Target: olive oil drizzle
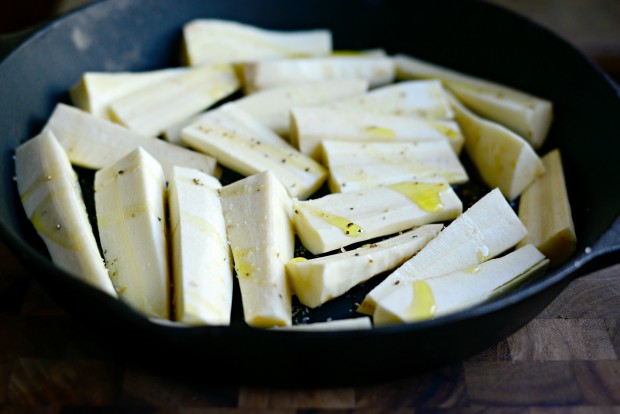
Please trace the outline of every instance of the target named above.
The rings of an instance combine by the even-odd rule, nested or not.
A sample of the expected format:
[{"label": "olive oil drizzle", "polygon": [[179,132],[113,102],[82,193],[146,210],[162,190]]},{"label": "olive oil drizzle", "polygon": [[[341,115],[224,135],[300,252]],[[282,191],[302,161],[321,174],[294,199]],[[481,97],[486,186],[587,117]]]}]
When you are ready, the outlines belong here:
[{"label": "olive oil drizzle", "polygon": [[441,199],[441,195],[450,188],[448,184],[441,182],[409,182],[397,183],[387,187],[402,194],[418,205],[423,210],[427,212],[436,212],[441,211],[444,207]]},{"label": "olive oil drizzle", "polygon": [[427,282],[423,280],[417,280],[412,283],[413,295],[413,301],[407,309],[406,312],[408,319],[413,321],[418,320],[426,320],[431,319],[435,316],[436,310],[436,306],[434,296],[431,288]]},{"label": "olive oil drizzle", "polygon": [[307,211],[317,217],[323,220],[333,226],[337,227],[342,230],[344,234],[350,237],[357,237],[364,233],[364,229],[347,218],[335,215],[314,207],[306,206]]}]

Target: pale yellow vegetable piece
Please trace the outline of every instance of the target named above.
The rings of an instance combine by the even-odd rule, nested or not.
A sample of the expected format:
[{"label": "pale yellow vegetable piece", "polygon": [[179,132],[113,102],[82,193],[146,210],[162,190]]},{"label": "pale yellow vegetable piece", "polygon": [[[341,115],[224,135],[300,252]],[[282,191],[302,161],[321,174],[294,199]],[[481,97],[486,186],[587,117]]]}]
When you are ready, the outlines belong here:
[{"label": "pale yellow vegetable piece", "polygon": [[45,244],[54,264],[64,271],[112,296],[117,296],[98,248],[87,214],[79,183],[65,151],[51,131],[47,131],[20,145],[16,150],[15,156],[17,189],[26,214]]},{"label": "pale yellow vegetable piece", "polygon": [[135,131],[147,136],[157,136],[167,128],[202,111],[235,92],[240,86],[232,65],[224,64],[212,64],[192,69],[173,78],[164,80],[147,88],[142,89],[113,101],[110,105],[111,119]]},{"label": "pale yellow vegetable piece", "polygon": [[185,24],[183,28],[184,52],[187,63],[192,66],[197,66],[209,63],[233,63],[285,57],[318,56],[324,56],[330,54],[332,50],[331,31],[321,29],[298,31],[280,31],[268,30],[249,25],[231,21],[212,19],[196,19]]},{"label": "pale yellow vegetable piece", "polygon": [[498,187],[507,199],[512,200],[519,196],[537,177],[544,173],[544,167],[540,159],[528,142],[515,133],[503,126],[480,117],[468,109],[455,98],[451,96],[450,101],[455,112],[456,118],[465,137],[465,149],[483,179],[490,188]]},{"label": "pale yellow vegetable piece", "polygon": [[158,160],[164,169],[166,176],[170,176],[173,166],[177,165],[196,169],[212,175],[219,174],[215,159],[204,154],[174,145],[158,139],[144,136],[112,122],[98,118],[79,109],[60,103],[59,102],[44,128],[44,131],[51,130],[65,149],[72,163],[79,166],[94,169],[99,169],[110,165],[137,148],[141,147]]},{"label": "pale yellow vegetable piece", "polygon": [[287,327],[281,327],[273,328],[278,330],[301,331],[345,331],[349,330],[372,329],[372,322],[370,317],[363,316],[354,318],[334,320],[330,320],[323,322],[316,322],[304,324],[294,325]]},{"label": "pale yellow vegetable piece", "polygon": [[182,131],[182,138],[187,145],[216,157],[221,164],[246,176],[270,169],[283,184],[290,195],[294,197],[307,198],[318,189],[327,177],[327,173],[324,167],[314,160],[302,154],[280,137],[233,103],[230,103],[207,113],[196,122]]},{"label": "pale yellow vegetable piece", "polygon": [[294,249],[294,233],[291,221],[291,200],[282,184],[270,170],[237,181],[222,188],[221,193],[228,238],[234,261],[234,265],[241,292],[245,321],[252,327],[267,328],[277,326],[291,326],[292,320],[291,291],[284,267],[293,257]]},{"label": "pale yellow vegetable piece", "polygon": [[293,220],[298,236],[305,247],[314,254],[319,254],[360,242],[392,234],[409,229],[415,226],[454,219],[462,213],[462,203],[448,183],[442,179],[403,182],[354,192],[330,194],[317,199],[295,202]]},{"label": "pale yellow vegetable piece", "polygon": [[556,149],[542,157],[542,161],[545,167],[545,174],[540,177],[525,190],[520,197],[518,215],[528,230],[528,235],[520,244],[531,243],[550,259],[550,266],[555,267],[565,262],[574,252],[576,248],[576,235],[570,207],[562,165],[560,151]]},{"label": "pale yellow vegetable piece", "polygon": [[87,72],[83,74],[79,82],[71,88],[69,92],[73,105],[100,118],[110,120],[109,106],[112,102],[125,96],[157,84],[162,81],[179,75],[188,71],[188,68],[171,68],[144,72]]},{"label": "pale yellow vegetable piece", "polygon": [[167,231],[165,211],[165,178],[162,168],[158,162],[142,148],[138,148],[113,164],[96,172],[94,185],[97,222],[102,249],[111,278],[120,298],[142,313],[147,316],[168,319],[170,302],[169,289],[170,284],[167,241],[166,237]]},{"label": "pale yellow vegetable piece", "polygon": [[363,109],[338,109],[327,107],[297,107],[290,110],[291,128],[291,143],[303,153],[316,159],[320,159],[320,143],[325,140],[363,142],[376,141],[389,142],[393,141],[420,142],[435,141],[447,139],[456,153],[462,148],[464,140],[459,127],[455,121],[448,120],[423,118],[415,116],[391,115],[369,112]]},{"label": "pale yellow vegetable piece", "polygon": [[219,193],[221,185],[217,179],[194,169],[175,167],[169,183],[169,207],[171,247],[171,253],[174,287],[174,307],[176,320],[191,325],[230,325],[233,288],[232,262],[227,242],[226,229]]},{"label": "pale yellow vegetable piece", "polygon": [[494,189],[479,200],[459,217],[451,223],[416,255],[397,269],[371,291],[367,295],[357,311],[366,314],[373,314],[376,304],[402,284],[409,284],[416,280],[438,276],[479,264],[496,256],[516,245],[527,234],[527,230],[498,189]]},{"label": "pale yellow vegetable piece", "polygon": [[496,295],[498,291],[505,291],[521,283],[534,276],[542,274],[549,262],[541,252],[531,245],[526,245],[506,255],[489,261],[440,276],[425,278],[401,284],[378,302],[373,317],[374,326],[381,326],[402,323],[423,321],[443,316],[478,305]]},{"label": "pale yellow vegetable piece", "polygon": [[443,224],[428,224],[379,242],[362,246],[356,249],[306,260],[299,258],[294,259],[286,265],[287,271],[295,293],[301,302],[310,307],[316,307],[345,293],[353,287],[382,272],[392,269],[411,257],[421,249],[442,230]]},{"label": "pale yellow vegetable piece", "polygon": [[284,85],[315,81],[340,80],[368,80],[370,88],[388,84],[394,80],[394,64],[390,58],[382,57],[328,57],[326,58],[292,59],[278,59],[244,63],[240,66],[245,91],[249,93]]},{"label": "pale yellow vegetable piece", "polygon": [[397,67],[397,76],[402,79],[421,78],[433,78],[441,80],[446,88],[450,90],[459,100],[482,116],[506,126],[527,140],[535,148],[540,148],[544,142],[551,124],[553,116],[552,103],[545,99],[493,82],[464,74],[405,55],[396,55],[394,59]]},{"label": "pale yellow vegetable piece", "polygon": [[419,179],[434,178],[442,178],[451,184],[460,184],[468,181],[468,176],[463,166],[446,139],[431,141],[424,141],[415,143],[405,142],[366,142],[322,141],[323,162],[329,169],[329,187],[332,192],[346,192],[357,191],[374,187]]}]

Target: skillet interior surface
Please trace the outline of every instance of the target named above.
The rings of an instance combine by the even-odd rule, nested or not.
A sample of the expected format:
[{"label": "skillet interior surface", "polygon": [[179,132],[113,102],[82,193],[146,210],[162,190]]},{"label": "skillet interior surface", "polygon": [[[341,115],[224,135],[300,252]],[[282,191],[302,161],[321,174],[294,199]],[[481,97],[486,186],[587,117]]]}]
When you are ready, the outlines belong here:
[{"label": "skillet interior surface", "polygon": [[[407,374],[410,370],[457,360],[479,351],[523,326],[556,296],[589,258],[585,248],[596,247],[596,242],[611,227],[620,210],[617,180],[620,176],[620,145],[614,120],[620,119],[620,102],[618,94],[605,75],[567,43],[529,21],[491,5],[473,1],[446,0],[433,2],[368,0],[335,2],[327,0],[262,1],[259,8],[253,0],[226,1],[112,0],[91,6],[65,17],[38,32],[0,63],[0,136],[2,155],[0,186],[0,234],[31,269],[35,276],[65,308],[93,326],[109,343],[132,357],[183,370],[200,365],[233,380],[265,381],[268,377],[282,383],[350,380],[365,375],[374,378]],[[79,283],[51,265],[43,245],[24,216],[15,188],[13,155],[15,147],[38,132],[58,101],[68,102],[67,91],[85,71],[147,70],[177,65],[182,24],[199,16],[237,20],[267,28],[286,30],[325,27],[332,29],[337,49],[383,48],[390,53],[406,53],[455,69],[512,86],[554,101],[555,118],[549,137],[541,153],[557,147],[561,149],[578,238],[578,249],[573,261],[513,293],[475,309],[425,323],[384,328],[363,332],[312,333],[260,331],[244,327],[237,307],[233,327],[174,328],[152,324],[114,300]],[[353,295],[313,314],[316,319],[349,316],[357,298]],[[618,251],[616,239],[609,250]]]}]

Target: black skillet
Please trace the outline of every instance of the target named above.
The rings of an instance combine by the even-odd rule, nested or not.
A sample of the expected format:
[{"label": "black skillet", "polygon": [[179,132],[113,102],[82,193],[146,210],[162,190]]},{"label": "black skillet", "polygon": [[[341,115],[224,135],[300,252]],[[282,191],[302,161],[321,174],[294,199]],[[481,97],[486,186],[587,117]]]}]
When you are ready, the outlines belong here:
[{"label": "black skillet", "polygon": [[[126,356],[159,369],[172,369],[184,376],[199,376],[205,380],[289,384],[343,383],[402,376],[424,368],[453,362],[474,354],[518,330],[540,312],[575,277],[620,260],[620,191],[620,140],[617,123],[620,118],[620,98],[616,88],[598,68],[561,39],[525,19],[491,5],[477,1],[299,0],[114,0],[98,3],[65,17],[38,31],[0,63],[0,139],[2,146],[0,189],[0,235],[40,282],[66,309],[86,323],[102,342]],[[554,101],[556,117],[548,140],[541,153],[558,146],[562,152],[578,238],[578,250],[570,262],[514,292],[476,308],[427,322],[356,332],[275,332],[244,327],[238,306],[231,327],[177,328],[150,323],[127,307],[54,268],[42,244],[24,217],[13,180],[14,166],[12,157],[15,147],[38,132],[58,101],[67,102],[67,89],[86,71],[146,70],[177,65],[182,24],[197,17],[213,17],[237,20],[267,28],[287,30],[325,27],[333,30],[336,49],[384,48],[391,53],[407,53],[472,74],[514,86]],[[353,303],[363,294],[363,288],[315,312],[298,311],[297,320],[312,321],[352,316]]]}]

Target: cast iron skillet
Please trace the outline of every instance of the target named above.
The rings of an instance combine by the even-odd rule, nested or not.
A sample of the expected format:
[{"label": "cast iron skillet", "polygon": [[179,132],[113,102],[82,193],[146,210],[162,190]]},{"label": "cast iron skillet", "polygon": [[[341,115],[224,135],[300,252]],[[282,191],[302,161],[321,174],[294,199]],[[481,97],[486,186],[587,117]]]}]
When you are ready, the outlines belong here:
[{"label": "cast iron skillet", "polygon": [[[290,1],[264,0],[113,0],[93,5],[50,24],[23,43],[0,64],[0,139],[2,146],[0,189],[0,234],[37,279],[64,307],[89,325],[102,341],[127,356],[159,368],[172,368],[186,376],[194,374],[206,379],[257,383],[273,381],[279,384],[315,384],[340,383],[405,375],[424,368],[457,361],[482,350],[515,331],[532,319],[575,277],[620,260],[620,196],[617,189],[620,170],[617,122],[620,117],[620,101],[617,89],[598,68],[562,40],[525,19],[491,5],[475,1],[302,0]],[[548,140],[541,154],[556,146],[561,149],[579,242],[572,261],[514,292],[473,309],[422,323],[388,327],[360,332],[287,332],[250,329],[243,325],[239,307],[235,307],[232,327],[177,328],[152,324],[122,304],[85,285],[53,266],[42,244],[24,217],[14,183],[14,148],[37,133],[59,100],[67,102],[67,89],[86,71],[146,70],[177,65],[182,24],[197,17],[219,17],[281,30],[323,27],[332,28],[337,49],[384,48],[389,52],[407,53],[472,74],[514,86],[554,101],[556,117]],[[314,320],[350,316],[359,291],[314,313],[297,315]]]}]

